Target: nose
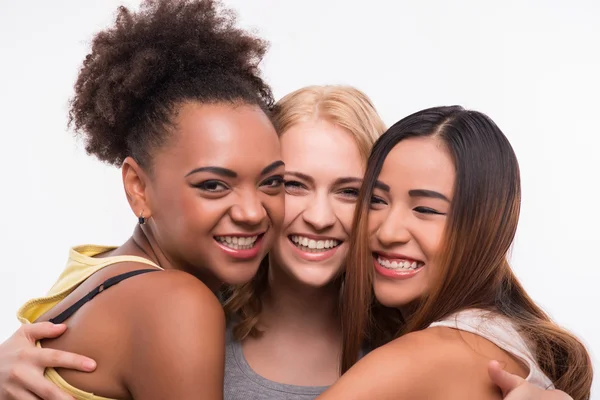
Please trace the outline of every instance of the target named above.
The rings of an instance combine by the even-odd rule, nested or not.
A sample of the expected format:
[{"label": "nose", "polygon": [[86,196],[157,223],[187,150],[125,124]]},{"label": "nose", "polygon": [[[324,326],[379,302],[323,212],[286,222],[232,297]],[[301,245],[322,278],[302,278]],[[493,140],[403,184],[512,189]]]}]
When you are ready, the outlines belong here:
[{"label": "nose", "polygon": [[303,220],[317,231],[323,231],[333,226],[336,221],[336,216],[327,194],[316,194],[308,204],[302,215]]},{"label": "nose", "polygon": [[376,230],[375,235],[378,241],[385,247],[389,247],[400,244],[404,244],[410,241],[411,236],[407,221],[407,216],[400,211],[394,211],[392,210],[383,220],[380,225]]},{"label": "nose", "polygon": [[258,194],[254,189],[240,194],[239,199],[236,204],[233,205],[230,210],[230,215],[233,221],[239,224],[254,226],[258,225],[263,222],[267,215],[266,210]]}]

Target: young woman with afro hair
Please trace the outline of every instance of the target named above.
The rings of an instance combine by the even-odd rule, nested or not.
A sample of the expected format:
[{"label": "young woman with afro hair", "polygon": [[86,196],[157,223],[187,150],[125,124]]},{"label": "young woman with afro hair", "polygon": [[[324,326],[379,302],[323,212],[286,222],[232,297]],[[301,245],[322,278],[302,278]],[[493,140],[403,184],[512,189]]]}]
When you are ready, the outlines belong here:
[{"label": "young woman with afro hair", "polygon": [[[271,246],[283,218],[284,194],[279,140],[268,114],[273,104],[272,92],[259,75],[258,65],[266,51],[266,43],[235,26],[235,16],[213,0],[147,0],[136,13],[120,6],[114,26],[97,34],[77,78],[70,110],[70,124],[83,139],[88,154],[122,169],[124,191],[137,224],[130,239],[118,247],[82,246],[71,249],[66,269],[47,296],[27,302],[18,313],[22,323],[49,321],[68,324],[68,332],[57,338],[37,342],[50,358],[53,350],[73,351],[92,358],[98,363],[94,373],[48,368],[44,376],[76,399],[111,399],[222,398],[226,317],[216,294],[222,285],[250,281]],[[103,191],[91,182],[79,182],[75,196],[104,196]],[[12,397],[37,398],[48,392],[48,386],[37,386],[26,393],[4,388]]]}]

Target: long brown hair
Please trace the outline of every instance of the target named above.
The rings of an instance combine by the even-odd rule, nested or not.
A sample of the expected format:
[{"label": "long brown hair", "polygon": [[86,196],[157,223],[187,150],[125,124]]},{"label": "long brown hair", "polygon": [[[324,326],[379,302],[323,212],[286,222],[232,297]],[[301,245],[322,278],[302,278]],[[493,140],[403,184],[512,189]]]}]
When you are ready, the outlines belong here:
[{"label": "long brown hair", "polygon": [[[532,344],[539,366],[554,383],[555,387],[569,394],[576,400],[589,399],[592,379],[591,360],[584,346],[573,336],[556,325],[527,294],[511,270],[507,258],[517,227],[520,209],[521,192],[519,166],[514,152],[507,139],[491,119],[484,114],[454,106],[427,109],[406,117],[391,127],[376,143],[368,162],[366,174],[357,205],[343,292],[342,313],[344,339],[341,369],[343,373],[356,362],[360,348],[366,341],[375,347],[406,333],[424,329],[434,322],[462,310],[473,308],[491,310],[509,318],[522,335]],[[431,291],[421,299],[415,313],[405,321],[397,310],[385,308],[374,299],[372,289],[372,254],[369,248],[368,214],[374,186],[388,153],[401,141],[411,137],[435,137],[442,141],[454,161],[456,176],[453,198],[444,234],[444,240],[440,258],[435,262],[440,266]]]},{"label": "long brown hair", "polygon": [[[326,86],[310,86],[299,89],[285,96],[276,103],[272,115],[272,120],[277,131],[280,136],[293,126],[305,121],[318,120],[328,121],[347,130],[355,140],[365,164],[375,140],[386,130],[384,124],[376,111],[372,102],[364,93],[357,89],[349,86],[335,85]],[[226,288],[224,295],[226,299],[224,305],[226,313],[236,319],[233,328],[233,334],[236,340],[242,340],[250,335],[255,337],[260,335],[259,318],[262,311],[262,298],[268,288],[268,258],[264,258],[256,275],[251,281],[239,286]]]}]

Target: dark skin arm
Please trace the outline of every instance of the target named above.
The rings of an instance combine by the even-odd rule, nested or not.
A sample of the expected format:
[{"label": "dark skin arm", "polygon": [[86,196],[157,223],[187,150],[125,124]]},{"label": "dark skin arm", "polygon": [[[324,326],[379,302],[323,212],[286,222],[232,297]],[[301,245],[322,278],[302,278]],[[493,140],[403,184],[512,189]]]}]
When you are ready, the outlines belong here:
[{"label": "dark skin arm", "polygon": [[[225,319],[221,306],[214,294],[198,279],[186,273],[172,270],[148,273],[131,278],[114,286],[97,296],[66,321],[68,331],[57,339],[44,342],[43,347],[51,348],[83,354],[96,360],[98,365],[94,372],[88,373],[62,369],[58,370],[60,376],[77,388],[105,397],[124,399],[160,399],[197,397],[200,392],[205,399],[221,399],[223,386]],[[107,278],[128,271],[145,267],[132,263],[121,263],[104,269],[91,277],[44,318],[48,319],[58,314]]]}]

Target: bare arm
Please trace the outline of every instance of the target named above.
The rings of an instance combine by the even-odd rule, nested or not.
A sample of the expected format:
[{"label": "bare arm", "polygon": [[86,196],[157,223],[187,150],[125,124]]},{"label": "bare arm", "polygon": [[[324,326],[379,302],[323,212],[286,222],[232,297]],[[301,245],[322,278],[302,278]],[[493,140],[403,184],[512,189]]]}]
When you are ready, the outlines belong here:
[{"label": "bare arm", "polygon": [[493,384],[487,374],[487,359],[471,349],[460,337],[438,337],[435,332],[423,331],[407,335],[375,350],[362,359],[317,399],[324,400],[344,399],[357,400],[384,399],[446,399],[462,399],[498,400],[502,398],[500,392]]},{"label": "bare arm", "polygon": [[573,400],[572,397],[561,391],[557,390],[544,390],[534,385],[527,382],[522,378],[504,371],[498,362],[492,361],[489,365],[489,375],[492,380],[502,391],[504,399],[509,400]]},{"label": "bare arm", "polygon": [[94,361],[86,357],[71,353],[52,349],[44,349],[36,347],[35,342],[41,339],[59,337],[66,329],[66,325],[56,325],[46,322],[29,325],[23,325],[8,339],[0,345],[0,400],[27,400],[39,398],[49,400],[68,400],[73,398],[44,378],[44,369],[48,367],[56,367],[79,370],[85,372],[92,372],[96,366]]},{"label": "bare arm", "polygon": [[125,379],[126,386],[134,399],[160,399],[183,398],[223,399],[223,384],[225,341],[225,317],[221,306],[215,295],[202,283],[190,275],[173,271],[157,274],[151,278],[161,278],[160,286],[149,284],[147,288],[152,295],[153,301],[144,307],[145,311],[138,314],[133,322],[130,342],[132,347]]}]

